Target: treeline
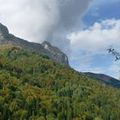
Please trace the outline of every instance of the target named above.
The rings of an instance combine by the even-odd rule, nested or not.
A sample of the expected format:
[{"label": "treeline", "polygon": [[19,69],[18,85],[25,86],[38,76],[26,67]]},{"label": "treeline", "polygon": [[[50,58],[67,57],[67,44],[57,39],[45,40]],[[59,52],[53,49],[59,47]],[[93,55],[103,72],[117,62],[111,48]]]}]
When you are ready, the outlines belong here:
[{"label": "treeline", "polygon": [[63,66],[56,63],[52,61],[46,56],[40,55],[33,52],[31,53],[24,50],[18,47],[10,46],[0,48],[0,120],[120,120],[120,90],[111,87],[101,83],[88,77],[81,73],[79,73],[68,67]]}]

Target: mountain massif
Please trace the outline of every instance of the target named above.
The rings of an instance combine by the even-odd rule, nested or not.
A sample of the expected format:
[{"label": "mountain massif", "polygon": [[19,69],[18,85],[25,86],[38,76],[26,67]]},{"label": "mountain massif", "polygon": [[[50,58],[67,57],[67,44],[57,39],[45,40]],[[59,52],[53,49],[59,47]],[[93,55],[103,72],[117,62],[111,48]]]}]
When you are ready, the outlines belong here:
[{"label": "mountain massif", "polygon": [[[49,42],[44,42],[41,44],[33,43],[25,41],[10,34],[9,33],[7,28],[0,23],[0,120],[120,120],[120,89],[115,88],[106,84],[104,84],[102,80],[96,80],[100,77],[90,77],[94,75],[88,74],[78,72],[71,68],[69,65],[67,56],[63,53],[57,48],[52,46]],[[102,79],[106,80],[106,77],[101,76]]]},{"label": "mountain massif", "polygon": [[[60,49],[56,47],[51,45],[49,42],[45,41],[41,44],[32,42],[29,42],[25,40],[19,38],[9,33],[9,31],[7,27],[0,23],[0,46],[5,45],[9,45],[18,46],[30,52],[35,52],[43,55],[47,55],[45,56],[48,57],[52,60],[60,64],[62,64],[68,66],[69,66],[69,61],[67,55],[63,53]],[[110,85],[114,87],[120,88],[120,81],[116,79],[106,75],[101,74],[97,74],[88,72],[89,73],[83,73],[97,80],[99,80],[108,85]]]},{"label": "mountain massif", "polygon": [[77,72],[69,67],[55,62],[43,55],[33,52],[26,51],[25,49],[11,45],[4,45],[0,47],[0,120],[119,120],[120,116],[120,90],[109,86],[86,75],[82,73]]},{"label": "mountain massif", "polygon": [[61,53],[61,50],[53,46],[48,42],[44,42],[41,44],[30,42],[27,41],[14,36],[15,35],[10,34],[9,31],[6,26],[5,26],[1,24],[0,25],[0,45],[5,45],[5,44],[9,45],[7,44],[12,45],[19,46],[29,51],[33,51],[41,54],[46,55],[51,59],[61,64],[68,65],[69,65],[68,58],[62,51]]}]

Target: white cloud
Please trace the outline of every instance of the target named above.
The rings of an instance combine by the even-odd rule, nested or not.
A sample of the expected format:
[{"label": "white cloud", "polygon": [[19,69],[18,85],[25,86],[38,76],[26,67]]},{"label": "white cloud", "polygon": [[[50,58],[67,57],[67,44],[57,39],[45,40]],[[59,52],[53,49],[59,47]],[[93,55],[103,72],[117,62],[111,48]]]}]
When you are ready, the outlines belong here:
[{"label": "white cloud", "polygon": [[57,4],[58,4],[56,0],[51,0],[51,2],[48,1],[50,0],[33,0],[35,1],[29,0],[19,0],[21,1],[15,0],[0,0],[0,21],[6,25],[7,25],[11,32],[16,35],[25,39],[27,39],[36,42],[45,40],[48,34],[52,31],[59,20],[59,12]]},{"label": "white cloud", "polygon": [[48,41],[52,42],[55,45],[59,47],[64,51],[65,51],[66,47],[68,50],[69,46],[69,42],[66,38],[66,34],[71,30],[74,28],[75,24],[84,13],[88,7],[91,0],[43,0],[0,0],[0,20],[3,24],[7,25],[11,33],[12,33],[18,36],[19,37],[26,39],[30,41],[36,42],[40,42],[40,43],[45,40]]},{"label": "white cloud", "polygon": [[118,62],[112,62],[114,63],[110,65],[112,66],[109,66],[107,70],[109,74],[110,75],[111,75],[116,78],[119,79],[120,79],[120,63]]},{"label": "white cloud", "polygon": [[[79,31],[71,33],[67,37],[70,41],[71,45],[72,53],[71,51],[72,56],[70,60],[71,63],[74,67],[74,63],[76,63],[76,69],[82,71],[87,71],[101,73],[109,73],[114,76],[115,76],[117,71],[118,71],[119,65],[117,65],[111,61],[111,65],[109,66],[104,66],[104,62],[102,66],[102,62],[104,61],[100,61],[98,60],[100,59],[96,60],[100,62],[100,65],[99,64],[95,66],[92,64],[94,59],[99,55],[101,57],[105,55],[107,56],[107,49],[111,46],[112,46],[119,49],[120,43],[120,20],[113,19],[110,19],[106,20],[102,20],[104,21],[94,23],[93,25],[89,27]],[[108,61],[110,62],[109,59],[108,57]],[[77,63],[75,62],[78,61]]]},{"label": "white cloud", "polygon": [[89,52],[100,53],[107,49],[108,47],[112,45],[116,47],[120,44],[120,20],[111,19],[109,20],[105,20],[99,23],[99,22],[94,23],[94,25],[89,27],[89,28],[76,32],[74,32],[68,35],[68,39],[70,40],[71,46],[73,51],[81,51],[81,50]]}]

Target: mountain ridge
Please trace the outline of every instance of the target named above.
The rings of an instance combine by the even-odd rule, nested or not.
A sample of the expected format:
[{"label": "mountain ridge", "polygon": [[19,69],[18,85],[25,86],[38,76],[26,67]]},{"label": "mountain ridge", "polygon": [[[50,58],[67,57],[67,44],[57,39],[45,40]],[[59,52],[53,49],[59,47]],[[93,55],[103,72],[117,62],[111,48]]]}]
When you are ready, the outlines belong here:
[{"label": "mountain ridge", "polygon": [[[12,34],[10,34],[8,28],[2,24],[0,22],[0,45],[9,44],[10,44],[14,45],[19,46],[30,51],[32,51],[40,53],[46,55],[51,59],[58,63],[63,64],[69,66],[69,63],[67,55],[63,53],[60,49],[53,46],[48,42],[46,42],[46,41],[41,44],[32,42],[28,42],[28,41],[17,37]],[[46,49],[44,45],[46,44],[49,48],[50,49]]]},{"label": "mountain ridge", "polygon": [[98,73],[85,72],[84,74],[85,74],[92,78],[99,80],[104,83],[108,85],[110,85],[117,88],[120,88],[120,81],[119,80],[107,75],[103,74],[98,74],[100,73],[96,74]]},{"label": "mountain ridge", "polygon": [[[9,33],[9,31],[7,27],[0,23],[0,45],[12,45],[19,46],[27,50],[39,53],[45,55],[47,55],[49,58],[58,63],[69,66],[69,63],[67,55],[63,53],[60,49],[56,47],[51,45],[48,41],[45,41],[41,44],[32,42],[29,42],[23,39],[17,37],[12,34]],[[120,81],[118,81],[118,80],[111,77],[103,74],[98,74],[92,73],[86,72],[88,73],[84,73],[87,75],[101,81],[106,84],[110,85],[114,87],[120,88]]]}]

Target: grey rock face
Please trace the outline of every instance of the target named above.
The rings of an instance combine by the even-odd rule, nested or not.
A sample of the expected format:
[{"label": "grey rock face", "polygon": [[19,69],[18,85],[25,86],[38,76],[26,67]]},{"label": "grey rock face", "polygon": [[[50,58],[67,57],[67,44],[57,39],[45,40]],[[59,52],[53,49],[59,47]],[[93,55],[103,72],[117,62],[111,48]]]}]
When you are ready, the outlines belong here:
[{"label": "grey rock face", "polygon": [[8,37],[9,32],[7,28],[8,27],[6,27],[0,23],[0,45],[6,37]]},{"label": "grey rock face", "polygon": [[68,58],[64,53],[60,51],[61,50],[56,47],[52,46],[49,42],[46,41],[42,43],[42,47],[43,46],[46,51],[47,49],[47,54],[50,58],[54,58],[52,59],[60,63],[64,63],[66,65],[70,64],[68,62]]},{"label": "grey rock face", "polygon": [[37,52],[41,54],[47,55],[48,57],[58,63],[63,64],[69,66],[68,58],[61,50],[56,47],[52,46],[49,42],[46,42],[46,41],[41,44],[36,43],[32,42],[29,42],[25,40],[19,38],[9,33],[9,32],[6,26],[5,26],[0,23],[0,45],[8,45],[8,44],[12,45],[19,46],[27,50]]}]

